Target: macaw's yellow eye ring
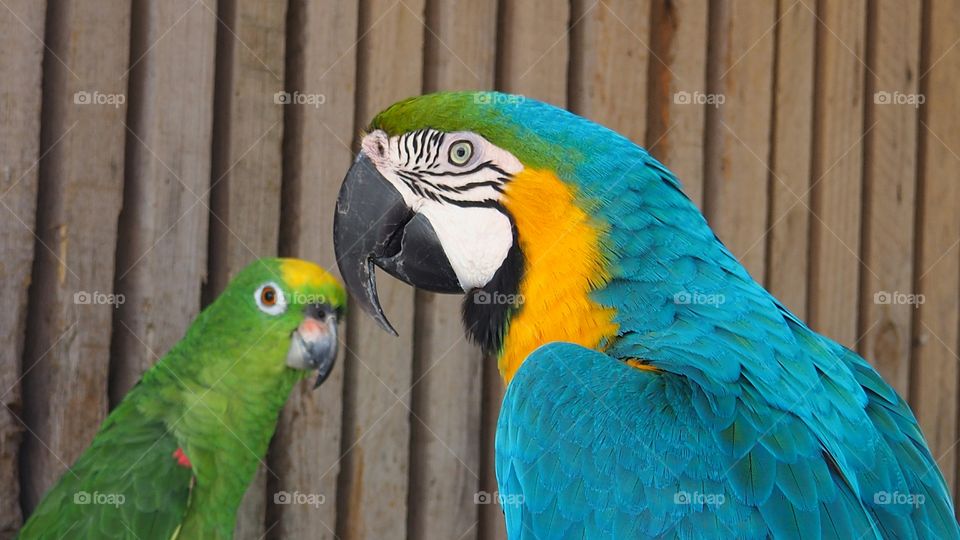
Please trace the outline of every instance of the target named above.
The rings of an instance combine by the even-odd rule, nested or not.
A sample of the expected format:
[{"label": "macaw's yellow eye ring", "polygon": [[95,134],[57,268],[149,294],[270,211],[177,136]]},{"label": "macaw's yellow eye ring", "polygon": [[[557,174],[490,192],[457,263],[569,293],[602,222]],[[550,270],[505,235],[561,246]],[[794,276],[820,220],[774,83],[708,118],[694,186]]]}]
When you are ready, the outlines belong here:
[{"label": "macaw's yellow eye ring", "polygon": [[258,308],[265,313],[272,315],[278,315],[283,313],[286,309],[287,305],[285,296],[282,290],[276,283],[269,282],[260,286],[254,294],[254,298]]},{"label": "macaw's yellow eye ring", "polygon": [[453,143],[449,148],[449,153],[448,157],[449,161],[455,165],[461,166],[469,162],[473,154],[473,146],[471,142],[467,140],[460,140]]}]

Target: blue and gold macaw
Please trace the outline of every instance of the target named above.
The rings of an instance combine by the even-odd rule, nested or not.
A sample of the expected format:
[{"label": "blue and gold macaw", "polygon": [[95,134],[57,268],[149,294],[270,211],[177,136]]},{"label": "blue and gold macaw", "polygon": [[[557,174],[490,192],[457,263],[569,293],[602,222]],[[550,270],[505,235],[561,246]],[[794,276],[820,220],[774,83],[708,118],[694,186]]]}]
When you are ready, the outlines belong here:
[{"label": "blue and gold macaw", "polygon": [[469,336],[496,358],[507,388],[496,435],[496,471],[510,539],[609,538],[960,538],[947,486],[908,406],[862,357],[810,329],[757,283],[719,240],[668,169],[623,136],[563,110],[519,96],[482,92],[433,94],[393,104],[373,119],[339,194],[334,232],[338,260],[345,283],[364,309],[391,331],[377,298],[374,264],[407,283],[433,292],[466,293],[462,317]]}]

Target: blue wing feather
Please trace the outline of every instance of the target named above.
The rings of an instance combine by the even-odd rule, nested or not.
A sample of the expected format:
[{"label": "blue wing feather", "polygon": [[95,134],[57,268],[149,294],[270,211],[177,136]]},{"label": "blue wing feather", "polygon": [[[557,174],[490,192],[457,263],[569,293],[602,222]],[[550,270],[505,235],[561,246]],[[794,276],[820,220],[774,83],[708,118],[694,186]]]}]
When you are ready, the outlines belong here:
[{"label": "blue wing feather", "polygon": [[[720,538],[849,538],[853,537],[960,538],[946,488],[905,404],[882,386],[883,396],[868,389],[863,414],[885,418],[869,427],[874,445],[865,450],[826,443],[798,416],[781,410],[781,418],[763,416],[748,393],[737,399],[732,422],[723,405],[713,409],[694,381],[672,373],[637,370],[610,356],[567,343],[551,343],[536,350],[520,368],[506,393],[497,433],[497,471],[510,538],[704,538],[713,534]],[[875,386],[879,380],[875,372],[852,352],[836,347],[857,378]],[[847,461],[853,478],[846,478],[837,462]],[[912,494],[925,496],[922,504],[915,505],[905,498]],[[834,456],[828,446],[845,448],[846,455]],[[871,451],[876,451],[876,461],[866,459]]]}]

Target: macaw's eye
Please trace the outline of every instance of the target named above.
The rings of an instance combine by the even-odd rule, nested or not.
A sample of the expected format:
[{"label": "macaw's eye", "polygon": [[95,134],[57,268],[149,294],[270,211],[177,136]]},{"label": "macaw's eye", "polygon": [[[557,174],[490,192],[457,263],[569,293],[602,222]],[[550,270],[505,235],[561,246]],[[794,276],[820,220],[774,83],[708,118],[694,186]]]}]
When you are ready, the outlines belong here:
[{"label": "macaw's eye", "polygon": [[270,282],[262,285],[258,288],[254,295],[255,302],[260,310],[271,315],[278,315],[284,312],[286,308],[286,300],[282,291],[277,284]]},{"label": "macaw's eye", "polygon": [[452,144],[449,149],[449,161],[456,165],[464,165],[469,161],[473,153],[473,147],[472,143],[466,140],[460,140]]}]

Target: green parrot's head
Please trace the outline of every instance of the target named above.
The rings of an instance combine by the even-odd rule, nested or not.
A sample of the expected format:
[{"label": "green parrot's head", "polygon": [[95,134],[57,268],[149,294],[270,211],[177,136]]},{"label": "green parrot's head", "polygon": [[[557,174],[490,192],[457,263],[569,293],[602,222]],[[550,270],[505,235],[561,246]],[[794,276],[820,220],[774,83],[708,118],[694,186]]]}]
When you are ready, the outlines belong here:
[{"label": "green parrot's head", "polygon": [[[188,333],[185,343],[206,353],[207,357],[218,358],[230,363],[230,371],[266,380],[277,377],[298,378],[308,370],[318,370],[316,386],[320,385],[330,373],[334,365],[338,348],[338,324],[346,304],[345,292],[339,283],[327,272],[313,263],[297,259],[281,258],[266,258],[255,261],[239,272],[215,301],[205,309]],[[202,379],[207,375],[215,380],[222,375],[222,366],[212,361],[200,374]]]},{"label": "green parrot's head", "polygon": [[609,218],[600,207],[619,193],[604,193],[607,178],[626,175],[632,165],[650,157],[642,149],[612,131],[566,111],[532,99],[493,92],[457,92],[425,95],[399,102],[375,116],[362,138],[359,152],[341,187],[334,226],[336,257],[347,288],[364,310],[393,332],[377,300],[374,265],[416,287],[436,292],[467,293],[463,308],[466,331],[490,353],[499,353],[505,377],[512,373],[511,357],[520,358],[548,338],[594,345],[614,335],[612,315],[588,295],[608,280],[615,254]]}]

